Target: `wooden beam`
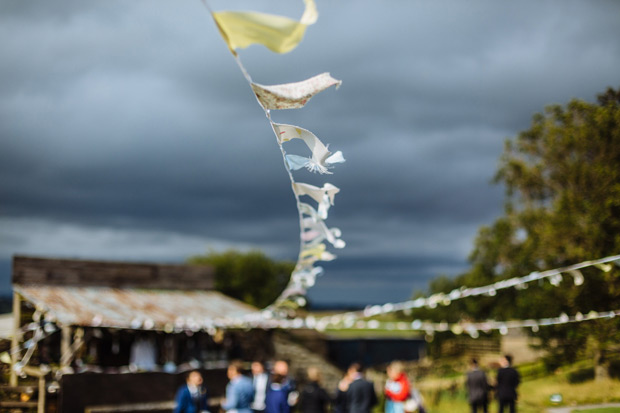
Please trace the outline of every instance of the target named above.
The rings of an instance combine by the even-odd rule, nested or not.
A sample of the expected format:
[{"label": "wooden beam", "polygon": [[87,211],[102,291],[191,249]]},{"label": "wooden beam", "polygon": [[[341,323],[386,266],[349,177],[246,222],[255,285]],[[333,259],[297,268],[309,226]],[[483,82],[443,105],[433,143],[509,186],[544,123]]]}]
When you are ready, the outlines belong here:
[{"label": "wooden beam", "polygon": [[15,370],[15,366],[20,360],[22,354],[18,351],[21,338],[21,298],[18,293],[13,292],[13,334],[11,340],[11,370],[9,382],[10,386],[17,386],[18,380],[17,372]]},{"label": "wooden beam", "polygon": [[38,396],[37,413],[45,413],[45,406],[46,392],[45,379],[44,375],[43,375],[39,377],[39,389]]},{"label": "wooden beam", "polygon": [[66,367],[70,366],[71,362],[71,357],[68,357],[71,351],[71,344],[72,339],[71,334],[72,334],[70,326],[64,326],[64,324],[61,328],[61,355],[60,366],[61,370]]},{"label": "wooden beam", "polygon": [[36,377],[43,377],[47,375],[50,371],[50,369],[48,368],[43,368],[31,366],[24,366],[23,369],[24,373],[29,376]]},{"label": "wooden beam", "polygon": [[31,402],[9,401],[0,401],[0,407],[5,408],[17,408],[21,409],[28,408],[37,407],[37,402]]}]

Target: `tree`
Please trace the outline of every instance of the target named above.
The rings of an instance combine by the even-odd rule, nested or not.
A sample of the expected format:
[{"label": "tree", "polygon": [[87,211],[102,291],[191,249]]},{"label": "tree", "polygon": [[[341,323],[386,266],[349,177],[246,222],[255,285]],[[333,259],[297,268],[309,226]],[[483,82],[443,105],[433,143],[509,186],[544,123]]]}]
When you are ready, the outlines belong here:
[{"label": "tree", "polygon": [[210,252],[205,255],[190,257],[188,263],[198,265],[212,265],[215,269],[215,289],[227,295],[245,302],[256,307],[263,308],[272,303],[280,294],[287,284],[295,265],[293,262],[272,260],[260,251],[251,251],[246,253],[230,250],[222,253]]},{"label": "tree", "polygon": [[[491,225],[480,229],[470,259],[471,269],[455,279],[455,285],[477,286],[527,274],[620,253],[620,92],[609,88],[594,104],[573,98],[567,105],[550,105],[541,113],[534,115],[530,128],[522,132],[514,139],[507,140],[496,179],[506,187],[505,213]],[[559,288],[546,283],[534,285],[522,292],[511,289],[498,292],[497,296],[462,300],[453,308],[460,317],[474,317],[480,319],[538,318],[596,310],[612,310],[620,308],[620,268],[613,266],[604,271],[594,268],[584,269],[585,283],[579,287],[573,284],[566,274]],[[597,377],[605,376],[607,368],[606,352],[610,344],[620,341],[620,324],[617,319],[541,328],[537,334],[550,354],[548,360],[550,364],[573,360],[585,350],[587,343],[594,343]]]}]

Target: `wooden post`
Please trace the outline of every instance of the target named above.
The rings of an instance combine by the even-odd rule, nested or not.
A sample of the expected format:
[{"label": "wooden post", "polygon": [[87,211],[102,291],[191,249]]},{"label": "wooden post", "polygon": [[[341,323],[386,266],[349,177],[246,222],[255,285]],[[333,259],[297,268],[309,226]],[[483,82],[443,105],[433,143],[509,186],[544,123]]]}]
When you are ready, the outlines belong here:
[{"label": "wooden post", "polygon": [[38,398],[37,413],[45,413],[45,407],[46,391],[45,378],[43,375],[39,377],[39,385]]},{"label": "wooden post", "polygon": [[68,357],[71,351],[71,343],[72,339],[71,334],[71,326],[61,326],[61,353],[60,368],[62,369],[66,367],[70,366],[71,361],[71,357]]},{"label": "wooden post", "polygon": [[18,380],[17,372],[15,370],[15,366],[20,360],[21,354],[18,350],[21,339],[21,297],[14,291],[13,298],[13,333],[11,341],[11,370],[9,382],[10,386],[17,386]]}]

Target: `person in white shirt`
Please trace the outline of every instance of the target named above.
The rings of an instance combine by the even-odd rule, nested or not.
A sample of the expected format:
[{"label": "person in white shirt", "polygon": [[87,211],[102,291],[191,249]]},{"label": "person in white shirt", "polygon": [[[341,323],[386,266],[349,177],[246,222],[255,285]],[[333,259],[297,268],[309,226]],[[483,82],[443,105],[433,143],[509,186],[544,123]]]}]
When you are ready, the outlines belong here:
[{"label": "person in white shirt", "polygon": [[265,402],[266,394],[269,382],[269,377],[265,369],[264,364],[260,361],[254,361],[251,365],[252,376],[253,380],[253,384],[255,393],[254,400],[251,406],[254,413],[260,413],[264,412],[266,407]]}]

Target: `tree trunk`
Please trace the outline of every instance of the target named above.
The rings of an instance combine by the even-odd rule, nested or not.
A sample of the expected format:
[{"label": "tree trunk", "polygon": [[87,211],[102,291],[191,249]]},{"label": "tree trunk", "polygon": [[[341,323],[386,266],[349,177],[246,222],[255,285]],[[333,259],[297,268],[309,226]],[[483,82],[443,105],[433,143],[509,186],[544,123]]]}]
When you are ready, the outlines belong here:
[{"label": "tree trunk", "polygon": [[606,356],[606,350],[603,345],[599,343],[599,345],[596,351],[595,356],[594,377],[596,381],[604,380],[610,378],[609,371],[609,362]]}]

